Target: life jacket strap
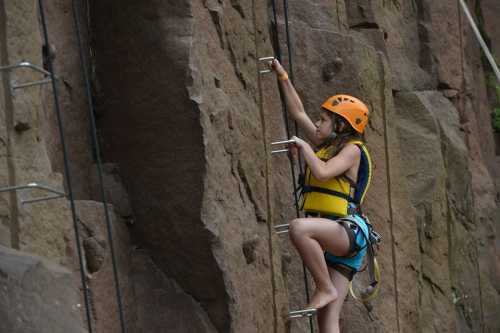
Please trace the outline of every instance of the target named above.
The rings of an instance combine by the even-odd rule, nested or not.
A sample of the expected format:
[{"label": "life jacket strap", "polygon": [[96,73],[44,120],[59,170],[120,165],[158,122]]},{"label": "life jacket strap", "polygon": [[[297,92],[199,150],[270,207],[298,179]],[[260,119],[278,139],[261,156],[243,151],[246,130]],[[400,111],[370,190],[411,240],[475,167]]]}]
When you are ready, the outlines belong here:
[{"label": "life jacket strap", "polygon": [[336,196],[344,199],[348,201],[348,202],[352,202],[353,198],[349,195],[336,191],[328,189],[315,186],[304,185],[303,184],[301,189],[303,194],[305,193],[316,192]]}]

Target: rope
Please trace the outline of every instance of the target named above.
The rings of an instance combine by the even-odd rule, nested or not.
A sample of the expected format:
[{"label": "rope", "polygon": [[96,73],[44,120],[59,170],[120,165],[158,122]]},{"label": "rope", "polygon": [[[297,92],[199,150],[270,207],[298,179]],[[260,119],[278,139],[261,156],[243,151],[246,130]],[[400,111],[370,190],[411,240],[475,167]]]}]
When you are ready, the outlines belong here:
[{"label": "rope", "polygon": [[116,259],[113,242],[112,228],[108,206],[106,202],[105,193],[103,182],[103,176],[102,163],[100,155],[100,148],[97,137],[97,133],[92,98],[91,89],[87,66],[85,60],[81,37],[77,0],[72,0],[73,10],[73,16],[79,51],[80,60],[82,72],[84,78],[88,107],[88,111],[91,128],[91,134],[93,147],[97,164],[98,175],[101,198],[103,205],[107,230],[108,241],[110,248],[115,286],[116,297],[120,323],[122,333],[126,333],[123,311],[122,298],[119,281]]},{"label": "rope", "polygon": [[[288,15],[288,4],[287,0],[284,0],[284,8],[285,24],[289,59],[290,77],[292,84],[293,82],[293,65],[292,61],[290,37]],[[277,59],[281,62],[282,57],[281,52],[279,37],[277,15],[276,4],[276,0],[272,0],[272,8],[273,12],[275,36],[274,36],[277,55]],[[300,217],[300,212],[297,191],[295,171],[291,154],[288,154],[292,180],[296,217]],[[290,130],[288,122],[288,111],[282,94],[280,94],[282,102],[282,107],[286,131],[287,135],[287,139],[290,139]],[[306,301],[309,302],[310,298],[309,287],[306,268],[304,264],[302,264],[305,290],[306,296]],[[314,327],[312,318],[310,316],[309,319],[310,332],[314,333]],[[302,172],[302,167],[300,161],[299,162],[300,171]],[[295,129],[297,134],[297,124],[295,121]]]},{"label": "rope", "polygon": [[[289,26],[288,4],[288,0],[283,0],[284,13],[285,23],[285,28],[287,48],[288,58],[289,69],[290,79],[293,84],[294,82],[293,59],[292,45],[291,40],[291,36]],[[300,174],[303,174],[302,161],[300,153],[299,155],[299,168]],[[299,136],[299,130],[297,122],[294,122],[294,126],[295,134]]]},{"label": "rope", "polygon": [[[262,82],[259,69],[257,64],[256,73],[258,88],[258,103],[259,111],[262,127],[262,143],[266,158],[265,161],[265,175],[266,197],[266,205],[267,219],[266,223],[268,235],[268,249],[269,247],[270,276],[272,291],[273,324],[273,332],[278,333],[278,311],[276,299],[276,275],[274,261],[274,248],[273,243],[274,227],[272,217],[272,211],[270,181],[270,172],[271,168],[270,163],[270,155],[268,154],[267,137],[267,126],[265,116],[264,104],[262,88]],[[252,0],[253,20],[255,37],[258,35],[257,22],[257,17],[256,0]],[[258,38],[255,38],[255,54],[258,55],[259,43]]]},{"label": "rope", "polygon": [[[285,30],[287,42],[287,48],[288,56],[289,68],[290,78],[293,83],[294,81],[293,63],[292,54],[292,49],[291,42],[289,25],[288,6],[288,2],[287,0],[283,0],[284,13],[285,23]],[[296,123],[295,121],[295,125],[297,125]]]},{"label": "rope", "polygon": [[274,25],[274,45],[276,49],[277,58],[280,63],[281,63],[282,59],[281,58],[281,49],[279,41],[279,37],[278,28],[277,29],[278,22],[276,4],[276,0],[272,0],[272,6]]},{"label": "rope", "polygon": [[[65,177],[72,216],[75,235],[76,246],[78,255],[81,281],[83,289],[87,323],[88,325],[89,333],[92,333],[92,327],[90,307],[89,290],[85,279],[83,259],[81,250],[79,230],[77,220],[75,205],[72,188],[67,149],[64,137],[64,133],[59,103],[59,98],[55,75],[54,75],[52,59],[48,56],[47,61],[48,71],[49,71],[52,84],[55,110],[63,154]],[[48,37],[48,33],[43,4],[43,0],[38,0],[43,31],[43,34],[47,47],[50,45]]]},{"label": "rope", "polygon": [[[391,162],[391,155],[389,147],[389,135],[388,137],[389,121],[387,115],[385,94],[383,95],[382,106],[382,112],[384,135],[385,156],[387,187],[387,197],[389,209],[390,232],[391,238],[391,250],[393,270],[394,274],[393,281],[395,290],[394,295],[396,310],[396,315],[397,333],[401,332],[399,300],[398,285],[398,277],[396,249],[394,231],[394,219],[393,194],[393,189],[391,175],[392,175]],[[382,92],[386,90],[385,81],[382,81],[384,85]]]},{"label": "rope", "polygon": [[489,50],[489,49],[474,21],[474,20],[464,0],[460,0],[460,3],[465,14],[480,45],[484,51],[485,55],[489,62],[500,84],[500,71],[496,63],[494,58]]}]

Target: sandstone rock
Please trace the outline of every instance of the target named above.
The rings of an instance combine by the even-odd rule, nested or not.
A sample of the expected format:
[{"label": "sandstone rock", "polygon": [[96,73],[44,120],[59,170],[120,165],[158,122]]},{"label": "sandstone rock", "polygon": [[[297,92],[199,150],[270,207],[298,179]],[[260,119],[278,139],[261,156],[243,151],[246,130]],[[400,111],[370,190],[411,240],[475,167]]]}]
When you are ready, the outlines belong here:
[{"label": "sandstone rock", "polygon": [[87,332],[81,313],[82,307],[78,287],[73,273],[44,259],[19,252],[0,246],[0,331],[12,333],[65,333],[69,332],[82,333]]},{"label": "sandstone rock", "polygon": [[487,35],[487,37],[490,41],[493,54],[498,58],[500,55],[500,35],[498,32],[497,21],[496,19],[497,15],[500,11],[500,3],[494,0],[480,0],[481,11],[484,21],[484,29]]},{"label": "sandstone rock", "polygon": [[[2,106],[2,138],[5,155],[3,170],[2,187],[6,186],[25,185],[31,182],[38,182],[62,191],[64,190],[64,183],[60,174],[53,172],[45,139],[44,118],[46,105],[42,96],[49,89],[47,85],[40,87],[32,87],[16,90],[13,94],[10,88],[10,81],[23,82],[32,82],[40,79],[40,73],[25,69],[18,69],[2,74],[0,102]],[[11,245],[24,251],[48,257],[59,263],[65,264],[69,262],[72,240],[69,208],[66,200],[62,199],[33,204],[21,205],[21,199],[29,197],[40,197],[48,194],[41,191],[25,190],[2,195],[3,207],[9,211],[8,222],[4,219],[2,223],[10,228]],[[3,3],[0,11],[5,19],[1,23],[2,28],[1,43],[6,46],[0,50],[1,64],[15,64],[24,59],[39,67],[43,67],[41,34],[40,32],[38,10],[34,1],[11,1]],[[18,132],[15,127],[16,123],[29,125],[30,130]],[[22,125],[17,129],[26,129],[26,125]]]},{"label": "sandstone rock", "polygon": [[[288,7],[291,26],[298,24],[306,24],[310,29],[340,30],[346,28],[347,24],[345,15],[342,15],[345,8],[340,4],[334,4],[330,1],[318,1],[310,0],[302,1],[292,0],[288,2]],[[280,14],[281,22],[284,23],[283,7],[278,0],[278,14]],[[285,40],[285,35],[283,35],[282,41]],[[292,37],[298,36],[293,33]]]},{"label": "sandstone rock", "polygon": [[[111,203],[118,215],[132,220],[132,211],[129,196],[121,179],[118,166],[115,164],[107,163],[102,166],[103,170],[103,184],[105,191],[105,197],[107,202]],[[99,180],[97,167],[95,164],[90,170],[90,178],[89,182],[90,194],[91,199],[98,201],[102,201],[101,189],[99,184]]]},{"label": "sandstone rock", "polygon": [[[119,216],[135,218],[133,227],[111,213],[127,327],[129,332],[309,332],[308,321],[285,322],[286,312],[306,304],[302,265],[288,238],[274,236],[273,225],[284,223],[295,217],[291,171],[298,173],[284,156],[269,156],[269,143],[286,137],[277,85],[273,76],[258,76],[258,57],[273,55],[269,33],[270,3],[234,0],[180,1],[92,1],[89,13],[93,34],[91,68],[95,69],[94,91],[106,170],[104,179],[107,201]],[[375,176],[364,209],[384,239],[378,256],[383,273],[381,295],[369,305],[374,322],[369,320],[365,307],[348,298],[342,312],[342,330],[353,332],[453,332],[498,331],[498,274],[495,249],[499,195],[494,186],[499,163],[495,161],[495,140],[488,127],[490,110],[480,52],[467,25],[460,24],[457,1],[288,1],[289,6],[293,59],[297,88],[311,117],[316,117],[322,100],[335,92],[353,93],[368,102],[372,115],[366,137],[375,161]],[[101,200],[87,138],[88,126],[69,0],[47,2],[51,45],[41,42],[36,0],[0,1],[0,57],[5,64],[25,59],[44,66],[49,58],[55,61],[70,152],[76,197]],[[10,81],[34,80],[37,76],[26,70],[1,76],[0,87],[0,185],[15,185],[37,180],[62,189],[61,149],[52,111],[51,90],[46,87],[9,93]],[[45,193],[35,191],[0,195],[0,242],[42,255],[76,269],[71,216],[66,199],[24,206],[18,201]],[[114,285],[102,203],[78,200],[77,210],[97,332],[119,332]],[[278,23],[284,62],[288,67],[282,2],[278,2]],[[361,291],[366,281],[361,273],[354,281],[355,290]],[[486,14],[489,32],[495,21]],[[490,1],[481,1],[485,8],[496,8]],[[31,311],[26,315],[35,321],[38,314]]]},{"label": "sandstone rock", "polygon": [[[54,73],[58,76],[58,96],[68,156],[74,194],[76,199],[90,199],[89,192],[88,171],[93,165],[94,145],[90,137],[90,122],[88,114],[88,105],[81,65],[75,26],[73,19],[73,2],[66,0],[55,0],[44,3],[45,13],[50,44],[49,51],[46,55],[52,57]],[[52,90],[49,88],[44,90],[45,111],[42,116],[43,121],[41,127],[52,166],[54,171],[63,173],[63,159],[58,127],[53,109],[53,101]],[[86,13],[88,12],[86,2],[81,2],[76,5],[81,15],[80,20],[80,31],[83,50],[88,49],[87,24]],[[89,58],[90,52],[84,52],[84,57]],[[85,59],[88,68],[90,59]]]},{"label": "sandstone rock", "polygon": [[[490,290],[491,277],[483,276],[482,270],[472,271],[468,268],[479,265],[492,266],[491,255],[481,254],[479,239],[486,239],[484,235],[477,239],[475,217],[470,213],[473,209],[473,199],[472,195],[473,185],[467,157],[468,151],[460,129],[458,113],[440,94],[431,91],[396,95],[401,115],[398,122],[401,129],[400,136],[406,143],[406,152],[412,156],[411,163],[407,164],[408,180],[412,182],[411,188],[415,188],[414,204],[419,213],[422,278],[433,292],[423,292],[425,296],[423,301],[430,304],[423,307],[422,318],[433,318],[432,327],[440,326],[442,330],[449,330],[451,326],[464,331],[467,326],[470,332],[478,331],[483,324],[481,317],[484,313],[481,307],[490,302],[497,304],[498,300]],[[482,290],[492,296],[486,302],[476,288],[478,283],[482,285]],[[452,290],[457,300],[453,305],[449,303],[449,294]],[[490,318],[487,325],[497,327],[495,321]],[[417,163],[418,167],[414,170],[415,158],[424,159]],[[451,305],[455,310],[457,321],[451,314]],[[447,272],[444,276],[441,272],[447,265]],[[437,317],[435,313],[448,309]],[[429,111],[424,113],[422,107]],[[475,189],[474,193],[482,193]],[[440,322],[435,320],[440,317]]]},{"label": "sandstone rock", "polygon": [[135,318],[137,330],[133,332],[141,333],[151,332],[174,333],[182,333],[201,332],[214,333],[218,332],[212,324],[205,311],[195,299],[184,291],[175,281],[171,279],[158,269],[146,251],[136,250],[132,256],[132,266],[133,264],[132,279],[134,284],[135,298],[137,304],[142,304],[137,309],[137,313]]},{"label": "sandstone rock", "polygon": [[436,71],[438,84],[445,87],[460,90],[462,86],[463,75],[462,72],[462,58],[463,46],[461,40],[461,30],[459,16],[461,15],[459,7],[455,1],[423,1],[419,7],[419,16],[422,23],[423,32],[428,39],[429,47],[428,51],[431,58],[428,65],[425,69],[430,70],[433,66]]},{"label": "sandstone rock", "polygon": [[[203,175],[205,171],[203,138],[199,121],[200,112],[196,107],[197,96],[190,98],[186,87],[192,79],[190,67],[196,76],[199,70],[190,64],[189,54],[193,39],[193,12],[190,0],[180,3],[172,1],[145,4],[137,2],[126,7],[110,20],[107,12],[122,2],[113,1],[106,3],[96,3],[92,10],[95,24],[93,28],[105,33],[96,35],[96,50],[97,72],[102,90],[98,93],[106,98],[99,101],[101,118],[99,124],[103,134],[103,151],[108,159],[118,163],[123,176],[127,181],[132,203],[137,218],[136,227],[136,236],[144,246],[151,249],[152,256],[160,269],[171,272],[178,282],[201,302],[219,328],[226,329],[230,324],[226,302],[227,297],[220,269],[211,250],[211,245],[216,239],[211,230],[205,227],[201,219],[201,201],[203,190]],[[124,84],[119,91],[115,87],[115,81],[119,76]],[[167,38],[161,45],[157,44],[160,35]],[[186,258],[194,258],[196,270],[192,270],[193,264]],[[116,59],[116,51],[127,56]],[[203,285],[211,285],[209,291]],[[212,25],[210,17],[206,23]]]},{"label": "sandstone rock", "polygon": [[360,34],[365,35],[367,40],[379,50],[386,54],[391,76],[389,81],[392,89],[400,91],[425,90],[432,89],[437,86],[437,81],[434,75],[435,70],[433,66],[428,29],[422,29],[421,22],[426,15],[419,1],[418,6],[406,1],[368,2],[363,0],[352,2],[349,6],[355,6],[358,2],[368,11],[366,15],[373,18],[367,22],[377,22],[362,26],[358,30]]},{"label": "sandstone rock", "polygon": [[458,91],[454,89],[447,89],[443,90],[443,95],[449,99],[456,98],[458,94]]},{"label": "sandstone rock", "polygon": [[28,130],[32,127],[26,122],[18,121],[14,127],[14,129],[18,132],[23,132]]},{"label": "sandstone rock", "polygon": [[376,23],[371,1],[367,0],[357,0],[353,1],[346,1],[347,13],[350,28],[369,28],[378,27],[378,24]]},{"label": "sandstone rock", "polygon": [[94,237],[89,237],[84,239],[82,244],[85,252],[87,267],[89,273],[94,273],[99,270],[102,266],[104,259],[104,249]]},{"label": "sandstone rock", "polygon": [[7,247],[10,247],[11,240],[10,237],[10,229],[6,226],[2,224],[0,224],[0,245]]},{"label": "sandstone rock", "polygon": [[[75,203],[82,236],[83,253],[85,257],[86,267],[88,274],[88,285],[90,289],[90,294],[94,324],[94,330],[98,333],[117,333],[121,331],[119,319],[118,304],[115,281],[114,277],[108,233],[103,204],[99,202],[78,200]],[[135,328],[136,304],[134,300],[133,287],[131,279],[132,264],[131,259],[131,247],[130,236],[123,220],[117,218],[113,212],[113,207],[108,204],[116,263],[125,323],[129,331],[134,332]]]},{"label": "sandstone rock", "polygon": [[[96,29],[107,33],[96,35],[97,74],[100,79],[102,94],[99,125],[103,134],[104,150],[108,160],[116,161],[127,184],[136,219],[134,229],[137,242],[148,251],[159,269],[176,280],[182,288],[196,299],[218,331],[265,331],[273,326],[274,316],[268,235],[265,179],[263,175],[266,158],[263,147],[261,117],[257,102],[258,94],[256,54],[252,3],[239,1],[239,7],[221,5],[216,26],[209,9],[195,1],[176,1],[130,4],[110,20],[107,12],[122,2],[113,2],[96,4],[92,11]],[[255,249],[255,261],[247,265],[242,247],[247,235],[258,235],[260,240]],[[222,49],[218,29],[223,29],[226,43]],[[119,91],[114,87],[117,78],[124,83]],[[122,52],[127,56],[116,59],[115,52]],[[221,86],[215,86],[214,77],[220,78]],[[262,24],[260,31],[266,31],[268,26]]]}]

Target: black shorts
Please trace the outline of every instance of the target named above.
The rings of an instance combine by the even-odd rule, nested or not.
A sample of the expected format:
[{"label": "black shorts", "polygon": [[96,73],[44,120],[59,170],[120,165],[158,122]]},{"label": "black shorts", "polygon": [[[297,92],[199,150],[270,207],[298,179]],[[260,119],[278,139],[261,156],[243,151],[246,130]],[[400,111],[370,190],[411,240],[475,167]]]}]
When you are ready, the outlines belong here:
[{"label": "black shorts", "polygon": [[[344,276],[351,282],[357,271],[348,266],[338,263],[332,263],[325,257],[327,265],[337,271]],[[349,252],[344,256],[348,257],[355,256],[358,251],[357,246],[355,240],[355,234],[353,229],[351,229],[347,223],[340,221],[339,224],[343,226],[347,233],[349,240]]]},{"label": "black shorts", "polygon": [[[309,213],[308,216],[326,218],[336,222],[343,226],[347,233],[349,241],[349,252],[343,257],[352,257],[356,256],[359,251],[358,246],[355,239],[356,239],[355,230],[352,229],[349,224],[343,221],[338,221],[340,217],[336,216],[331,216],[312,213]],[[356,272],[358,271],[348,266],[340,263],[334,263],[329,260],[326,256],[326,251],[325,254],[325,258],[327,266],[332,268],[337,271],[344,276],[351,282]]]}]

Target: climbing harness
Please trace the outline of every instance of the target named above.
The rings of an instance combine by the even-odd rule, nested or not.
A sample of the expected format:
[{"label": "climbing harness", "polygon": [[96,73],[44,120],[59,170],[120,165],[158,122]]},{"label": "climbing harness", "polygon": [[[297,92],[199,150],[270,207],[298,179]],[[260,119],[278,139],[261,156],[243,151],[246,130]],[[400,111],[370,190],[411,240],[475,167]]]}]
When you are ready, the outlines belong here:
[{"label": "climbing harness", "polygon": [[[363,246],[357,249],[362,252],[366,247],[367,257],[366,263],[367,262],[369,281],[369,285],[362,291],[360,296],[357,296],[354,291],[352,281],[349,284],[349,292],[353,298],[365,304],[377,297],[380,286],[380,278],[381,280],[380,268],[377,261],[375,247],[382,241],[382,237],[375,231],[367,216],[363,215],[352,215],[336,220],[341,223],[351,223],[356,225],[365,242]],[[362,219],[367,227],[366,233],[359,224],[358,218]],[[343,262],[344,265],[355,271],[354,273],[361,271],[358,268],[350,266],[347,262]]]},{"label": "climbing harness", "polygon": [[[309,186],[305,192],[303,188],[301,193],[310,196],[308,200],[318,202],[316,203],[302,206],[308,216],[328,218],[345,225],[349,228],[354,230],[354,252],[357,254],[352,257],[337,257],[325,252],[325,259],[330,266],[341,266],[347,270],[346,277],[350,280],[360,269],[362,259],[367,252],[366,258],[369,277],[369,284],[358,297],[354,291],[352,281],[350,281],[349,288],[350,293],[354,299],[366,304],[377,296],[380,286],[379,282],[381,278],[380,269],[377,261],[375,248],[381,241],[381,237],[374,229],[367,216],[362,213],[360,208],[371,181],[372,175],[372,165],[370,156],[367,149],[361,141],[354,140],[349,143],[355,144],[360,148],[361,157],[358,175],[358,181],[355,187],[351,190],[351,184],[345,180],[344,186],[345,192],[352,193],[352,196],[328,188],[332,183],[328,181],[323,183],[319,182],[318,186]],[[289,229],[289,224],[281,224],[274,226],[277,234],[287,233]],[[272,143],[274,145],[293,143],[295,140],[285,140]],[[326,209],[320,205],[336,206],[332,210]],[[363,241],[362,246],[358,242],[360,234]],[[279,149],[272,152],[288,151],[286,149]],[[306,174],[311,172],[306,167]],[[335,185],[340,183],[337,178]],[[321,155],[321,149],[317,154]],[[312,313],[304,312],[308,315]]]},{"label": "climbing harness", "polygon": [[[304,174],[299,181],[302,201],[301,209],[306,212],[306,216],[314,216],[332,219],[354,230],[354,252],[357,254],[352,257],[338,257],[325,252],[325,259],[330,266],[342,266],[341,274],[345,270],[344,274],[349,280],[360,270],[362,259],[367,252],[367,264],[370,281],[369,285],[359,297],[354,293],[352,281],[350,281],[349,290],[354,299],[361,301],[365,304],[377,296],[379,290],[380,272],[374,246],[380,243],[381,237],[374,229],[367,216],[363,214],[360,208],[370,184],[373,173],[373,168],[370,155],[364,143],[359,140],[352,140],[347,143],[358,145],[361,153],[357,180],[355,184],[344,176],[336,177],[324,182],[316,180],[307,166]],[[315,154],[322,160],[328,160],[328,147],[324,147]],[[279,234],[288,233],[289,223],[275,226],[275,231]],[[270,145],[276,146],[294,143],[294,139],[274,142]],[[272,150],[272,153],[281,153],[289,150],[285,149]],[[359,234],[364,242],[361,246],[358,242]]]},{"label": "climbing harness", "polygon": [[[355,244],[357,244],[358,235],[361,234],[364,239],[364,245],[357,249],[358,254],[353,258],[336,257],[326,252],[325,258],[328,262],[340,264],[347,267],[354,274],[359,271],[360,261],[364,254],[360,252],[366,248],[368,270],[370,278],[370,285],[361,297],[355,296],[351,282],[349,288],[354,298],[364,303],[376,297],[379,288],[380,272],[375,256],[374,246],[381,241],[381,237],[374,229],[367,216],[363,214],[360,208],[371,182],[373,171],[373,167],[370,154],[362,141],[354,140],[347,142],[355,145],[361,150],[360,161],[356,185],[344,176],[334,178],[325,182],[320,182],[313,177],[309,168],[307,168],[302,187],[302,209],[307,213],[319,214],[326,217],[333,217],[337,222],[346,224],[352,229],[356,229]],[[317,156],[324,159],[327,152],[325,148],[317,152]]]}]

